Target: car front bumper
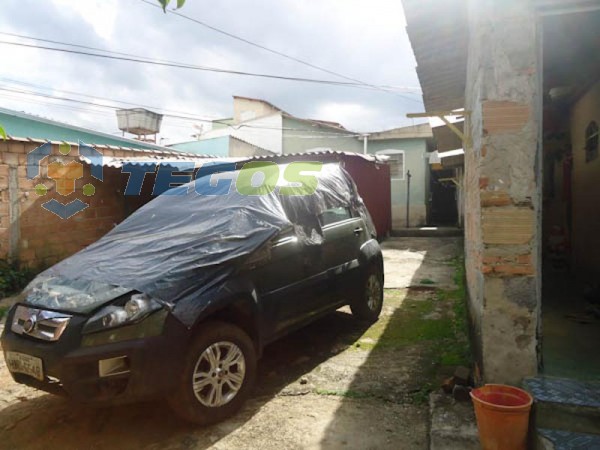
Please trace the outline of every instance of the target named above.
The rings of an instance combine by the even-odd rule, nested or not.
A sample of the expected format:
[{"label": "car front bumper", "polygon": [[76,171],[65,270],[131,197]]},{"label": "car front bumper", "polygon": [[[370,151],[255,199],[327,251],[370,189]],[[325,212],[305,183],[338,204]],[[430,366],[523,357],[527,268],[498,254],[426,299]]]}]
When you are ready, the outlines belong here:
[{"label": "car front bumper", "polygon": [[[2,348],[4,352],[17,352],[42,359],[44,379],[39,380],[29,375],[10,372],[15,381],[50,393],[67,396],[76,401],[91,403],[118,403],[163,396],[172,390],[181,370],[186,340],[186,328],[171,316],[167,316],[162,335],[87,347],[81,346],[81,330],[83,319],[72,321],[58,341],[49,342],[17,334],[10,330],[12,316],[9,315],[2,338]],[[117,358],[126,366],[110,375],[100,376],[99,361]]]}]

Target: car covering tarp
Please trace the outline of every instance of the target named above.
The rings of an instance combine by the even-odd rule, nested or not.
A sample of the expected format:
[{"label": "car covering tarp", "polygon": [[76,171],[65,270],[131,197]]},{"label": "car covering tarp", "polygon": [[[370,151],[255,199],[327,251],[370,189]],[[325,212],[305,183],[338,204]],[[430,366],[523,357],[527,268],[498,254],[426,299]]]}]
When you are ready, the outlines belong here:
[{"label": "car covering tarp", "polygon": [[[137,290],[161,301],[171,304],[173,314],[187,326],[192,326],[200,312],[209,304],[214,293],[239,266],[235,262],[250,254],[283,229],[294,227],[299,238],[307,245],[318,245],[323,236],[316,216],[329,208],[343,206],[352,206],[360,211],[373,236],[375,231],[367,211],[350,176],[336,164],[325,164],[318,176],[318,187],[312,195],[296,196],[282,196],[276,191],[259,195],[240,195],[235,187],[236,170],[219,176],[233,178],[232,184],[220,181],[217,185],[219,195],[199,195],[194,188],[194,182],[171,189],[145,205],[92,245],[46,270],[33,280],[28,289],[39,288],[44,280],[61,278],[61,284],[72,283],[92,295],[98,291],[98,283],[130,290]],[[77,307],[58,297],[54,297],[55,303],[40,306],[77,311]],[[28,303],[38,303],[28,297]]]}]

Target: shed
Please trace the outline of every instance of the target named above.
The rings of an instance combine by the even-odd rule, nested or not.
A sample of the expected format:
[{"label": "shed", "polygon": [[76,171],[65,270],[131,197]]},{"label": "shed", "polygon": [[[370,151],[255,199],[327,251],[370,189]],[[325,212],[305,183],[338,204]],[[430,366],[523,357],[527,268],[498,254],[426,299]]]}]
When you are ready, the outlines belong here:
[{"label": "shed", "polygon": [[379,237],[384,237],[390,233],[392,227],[391,204],[390,172],[389,166],[386,162],[387,158],[375,155],[327,150],[322,151],[298,153],[281,155],[259,156],[249,158],[245,161],[256,160],[272,161],[278,163],[285,163],[297,161],[319,161],[324,163],[339,162],[351,176],[356,184],[360,195],[365,203],[371,215]]}]

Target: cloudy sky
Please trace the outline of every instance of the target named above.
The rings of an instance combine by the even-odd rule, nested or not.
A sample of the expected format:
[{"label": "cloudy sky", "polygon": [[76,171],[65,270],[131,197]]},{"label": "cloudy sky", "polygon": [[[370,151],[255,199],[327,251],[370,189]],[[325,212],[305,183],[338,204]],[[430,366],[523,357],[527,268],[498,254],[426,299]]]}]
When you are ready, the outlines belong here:
[{"label": "cloudy sky", "polygon": [[[336,121],[355,131],[374,131],[411,124],[404,114],[422,110],[414,59],[405,28],[405,21],[400,0],[263,0],[259,1],[225,0],[214,2],[188,0],[181,13],[262,45],[369,84],[398,87],[393,93],[376,90],[277,80],[126,62],[1,44],[0,101],[1,106],[117,134],[115,113],[108,108],[23,94],[32,91],[55,97],[66,97],[96,104],[115,104],[104,99],[154,107],[207,119],[232,116],[232,95],[262,98],[299,117]],[[138,0],[3,0],[0,18],[0,32],[16,34],[93,47],[150,58],[241,71],[341,81],[345,80],[248,45]],[[165,117],[161,134],[166,144],[189,139],[202,122]],[[58,45],[0,34],[0,41],[57,47]]]}]

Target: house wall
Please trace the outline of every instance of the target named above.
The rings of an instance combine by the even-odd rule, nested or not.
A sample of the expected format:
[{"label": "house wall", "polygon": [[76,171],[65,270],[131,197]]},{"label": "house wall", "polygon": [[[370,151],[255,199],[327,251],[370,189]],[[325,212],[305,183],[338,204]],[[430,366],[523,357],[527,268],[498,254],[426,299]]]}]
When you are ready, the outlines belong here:
[{"label": "house wall", "polygon": [[[76,180],[75,192],[67,196],[62,196],[56,192],[54,180],[47,177],[47,166],[49,162],[59,161],[63,164],[79,160],[78,152],[75,147],[66,157],[58,152],[58,145],[53,145],[52,154],[40,162],[40,176],[32,180],[28,179],[26,173],[27,153],[38,147],[40,143],[9,140],[0,142],[0,258],[14,258],[32,267],[43,267],[48,266],[78,251],[97,240],[151,198],[149,195],[125,197],[123,191],[128,177],[118,169],[104,169],[103,182],[91,177],[89,165],[83,165],[83,178]],[[65,205],[77,198],[83,200],[91,206],[68,219],[63,219],[40,206],[51,199],[56,199]],[[123,150],[114,150],[97,147],[105,156],[130,157],[140,156],[138,152]],[[96,190],[93,196],[87,197],[82,194],[82,187],[88,183],[94,184]],[[48,191],[44,196],[37,195],[35,187],[39,183],[48,187]],[[152,181],[148,175],[144,185],[144,195]],[[152,151],[143,156],[153,156]]]},{"label": "house wall", "polygon": [[230,157],[241,157],[264,156],[268,156],[274,154],[270,152],[260,148],[251,144],[235,138],[229,136],[229,145],[228,143]]},{"label": "house wall", "polygon": [[[418,139],[398,139],[374,140],[368,141],[368,153],[373,154],[383,150],[404,150],[405,160],[405,171],[410,171],[411,175],[409,212],[409,225],[412,227],[425,225],[427,221],[427,202],[429,194],[429,169],[426,157],[427,149],[427,139],[420,138]],[[402,180],[398,179],[391,179],[392,213],[392,229],[406,228],[407,179]]]},{"label": "house wall", "polygon": [[363,152],[363,142],[358,140],[355,133],[350,132],[330,127],[322,126],[302,120],[287,117],[283,116],[283,153],[285,154],[306,152],[315,149],[330,149],[336,151]]},{"label": "house wall", "polygon": [[257,99],[252,99],[240,97],[234,97],[234,103],[233,101],[234,115],[233,120],[235,124],[256,119],[281,112],[280,110],[265,102]]},{"label": "house wall", "polygon": [[532,3],[520,0],[469,0],[469,39],[465,109],[471,112],[465,125],[472,142],[465,150],[465,242],[466,268],[469,303],[479,374],[487,382],[519,384],[523,377],[537,374],[538,334],[540,307],[540,206],[541,191],[539,107],[541,103],[540,91],[539,30]]},{"label": "house wall", "polygon": [[577,273],[595,281],[600,273],[600,234],[597,229],[600,222],[600,189],[597,184],[600,179],[600,157],[586,163],[585,150],[585,130],[589,123],[593,120],[600,124],[600,80],[588,90],[571,109],[570,132],[572,141],[573,167],[572,185],[573,211],[572,247],[573,251],[572,262]]},{"label": "house wall", "polygon": [[180,151],[185,152],[205,155],[220,156],[228,156],[229,152],[229,137],[227,136],[216,137],[216,138],[201,140],[197,140],[170,145],[169,148]]}]

